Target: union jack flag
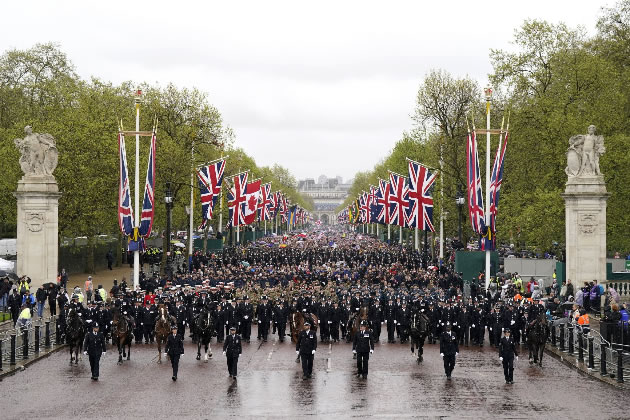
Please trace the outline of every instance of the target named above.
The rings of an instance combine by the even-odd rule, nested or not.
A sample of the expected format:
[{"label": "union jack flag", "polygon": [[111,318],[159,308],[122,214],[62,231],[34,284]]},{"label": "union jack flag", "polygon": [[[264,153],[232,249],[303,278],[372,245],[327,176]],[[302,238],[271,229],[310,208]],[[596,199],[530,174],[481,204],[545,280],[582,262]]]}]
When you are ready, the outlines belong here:
[{"label": "union jack flag", "polygon": [[281,193],[280,198],[280,207],[279,211],[281,216],[281,222],[285,224],[288,220],[289,204],[287,199],[285,195]]},{"label": "union jack flag", "polygon": [[273,211],[273,195],[271,192],[271,183],[261,185],[261,190],[260,201],[258,205],[258,215],[259,219],[264,221],[271,220],[271,215]]},{"label": "union jack flag", "polygon": [[481,180],[479,166],[479,161],[477,147],[476,134],[474,129],[472,133],[468,132],[467,149],[467,186],[469,214],[473,231],[479,234],[483,234],[485,227],[483,199]]},{"label": "union jack flag", "polygon": [[274,205],[272,218],[276,217],[280,210],[282,198],[282,193],[278,190],[274,195]]},{"label": "union jack flag", "polygon": [[360,200],[361,210],[360,215],[361,213],[361,223],[365,224],[369,223],[370,207],[369,194],[366,192],[362,192]]},{"label": "union jack flag", "polygon": [[120,132],[118,136],[119,150],[119,189],[118,212],[118,220],[121,231],[125,236],[132,236],[134,229],[134,223],[131,203],[128,171],[126,156],[126,153],[124,137]]},{"label": "union jack flag", "polygon": [[202,226],[205,226],[207,221],[213,219],[213,210],[221,191],[226,163],[225,158],[205,166],[204,166],[197,171],[198,182],[201,193]]},{"label": "union jack flag", "polygon": [[245,193],[247,184],[248,172],[244,172],[233,176],[233,185],[228,194],[229,222],[233,227],[244,225],[245,223],[243,211],[243,205],[246,200],[246,195]]},{"label": "union jack flag", "polygon": [[374,212],[376,224],[377,223],[386,225],[390,223],[390,217],[389,213],[390,203],[391,187],[388,181],[383,180],[379,178],[379,186],[376,191]]},{"label": "union jack flag", "polygon": [[406,215],[409,207],[408,188],[406,180],[404,176],[390,172],[390,182],[391,186],[390,203],[390,224],[405,227]]},{"label": "union jack flag", "polygon": [[138,232],[140,236],[149,237],[151,230],[154,217],[155,202],[154,201],[154,190],[156,166],[155,162],[156,144],[156,135],[154,131],[152,137],[148,162],[147,175],[145,183],[145,189],[142,209],[141,220]]},{"label": "union jack flag", "polygon": [[368,196],[368,223],[374,223],[376,222],[374,212],[376,204],[376,195],[377,187],[371,185],[369,189]]},{"label": "union jack flag", "polygon": [[433,199],[430,191],[437,177],[437,173],[431,173],[426,167],[419,163],[408,159],[409,185],[409,192],[408,194],[410,203],[409,214],[407,220],[407,225],[412,228],[421,229],[427,231],[436,232],[432,222],[433,208]]},{"label": "union jack flag", "polygon": [[496,218],[498,211],[498,205],[500,189],[502,184],[505,154],[508,140],[508,133],[506,132],[505,138],[503,144],[498,147],[491,175],[490,192],[490,228],[493,235],[496,231]]}]

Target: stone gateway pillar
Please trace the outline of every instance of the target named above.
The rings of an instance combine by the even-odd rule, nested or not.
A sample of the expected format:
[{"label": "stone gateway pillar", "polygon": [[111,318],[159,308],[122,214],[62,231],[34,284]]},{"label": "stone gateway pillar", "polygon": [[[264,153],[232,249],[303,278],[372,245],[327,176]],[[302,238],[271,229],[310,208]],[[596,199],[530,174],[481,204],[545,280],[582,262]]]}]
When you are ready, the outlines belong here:
[{"label": "stone gateway pillar", "polygon": [[599,158],[605,151],[603,137],[595,135],[595,126],[590,125],[588,129],[588,134],[570,137],[567,155],[567,167],[565,171],[568,176],[564,195],[566,219],[566,264],[567,279],[571,279],[575,287],[582,287],[585,281],[591,281],[606,282],[606,208],[609,195],[606,190],[605,182],[599,167]]},{"label": "stone gateway pillar", "polygon": [[31,278],[31,290],[35,290],[39,285],[49,282],[56,282],[58,263],[58,202],[60,195],[55,178],[52,174],[57,165],[58,154],[54,139],[51,135],[32,133],[31,127],[26,126],[25,131],[26,135],[24,139],[18,139],[14,141],[21,153],[20,164],[24,175],[18,183],[17,191],[14,195],[17,199],[17,276],[25,275]]}]

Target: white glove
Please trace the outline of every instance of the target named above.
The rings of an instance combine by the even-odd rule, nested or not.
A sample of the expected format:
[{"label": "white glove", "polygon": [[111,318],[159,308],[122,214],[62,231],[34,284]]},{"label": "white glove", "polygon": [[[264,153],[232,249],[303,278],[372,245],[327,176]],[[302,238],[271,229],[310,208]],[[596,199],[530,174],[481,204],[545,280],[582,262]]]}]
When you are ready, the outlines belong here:
[{"label": "white glove", "polygon": [[247,320],[248,318],[248,316],[244,316],[244,319]]},{"label": "white glove", "polygon": [[238,322],[238,325],[241,325],[241,322]]},{"label": "white glove", "polygon": [[297,349],[296,351],[296,355],[299,355],[299,351]]},{"label": "white glove", "polygon": [[103,357],[106,353],[107,352],[102,352]]},{"label": "white glove", "polygon": [[113,321],[110,321],[110,324],[113,324]]},{"label": "white glove", "polygon": [[471,324],[473,325],[470,327],[475,328],[475,324]]},{"label": "white glove", "polygon": [[381,322],[381,324],[384,324],[386,322]]},{"label": "white glove", "polygon": [[313,356],[316,352],[316,350],[312,350],[312,351]]},{"label": "white glove", "polygon": [[503,361],[503,357],[498,358],[501,360],[499,361]]},{"label": "white glove", "polygon": [[511,322],[511,325],[514,325],[515,323],[515,322],[513,319]]},{"label": "white glove", "polygon": [[141,326],[145,324],[143,323],[141,323]]},{"label": "white glove", "polygon": [[443,359],[444,355],[443,352],[442,354],[441,352],[440,355]]},{"label": "white glove", "polygon": [[320,324],[321,322],[321,320],[318,320],[317,323]]},{"label": "white glove", "polygon": [[455,356],[458,356],[458,352],[456,352]]},{"label": "white glove", "polygon": [[374,351],[375,350],[370,350],[370,354],[372,354]]},{"label": "white glove", "polygon": [[83,354],[86,355],[89,353],[86,351],[84,351]]},{"label": "white glove", "polygon": [[395,323],[393,324],[397,324],[397,321],[396,320],[392,321]]},{"label": "white glove", "polygon": [[454,321],[453,326],[456,326],[458,324],[455,322]]},{"label": "white glove", "polygon": [[228,325],[228,321],[226,321],[225,324]]},{"label": "white glove", "polygon": [[224,357],[226,354],[226,352],[224,350],[223,353]]},{"label": "white glove", "polygon": [[328,321],[328,324],[332,324],[332,321]]},{"label": "white glove", "polygon": [[516,356],[516,360],[518,361],[518,356]]},{"label": "white glove", "polygon": [[492,328],[489,328],[489,331],[492,331]]}]

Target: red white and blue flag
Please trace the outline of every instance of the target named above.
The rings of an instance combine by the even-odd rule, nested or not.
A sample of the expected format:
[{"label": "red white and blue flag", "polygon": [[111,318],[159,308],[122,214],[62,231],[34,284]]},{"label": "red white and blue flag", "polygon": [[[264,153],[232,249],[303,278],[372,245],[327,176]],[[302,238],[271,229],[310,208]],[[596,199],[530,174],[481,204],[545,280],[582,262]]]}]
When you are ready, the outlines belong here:
[{"label": "red white and blue flag", "polygon": [[248,174],[247,171],[233,176],[233,185],[228,193],[228,199],[229,221],[230,225],[235,227],[245,225],[245,223],[243,211],[246,200],[246,190]]},{"label": "red white and blue flag", "polygon": [[500,189],[502,184],[505,155],[508,139],[508,133],[506,132],[505,138],[503,144],[500,144],[495,157],[493,168],[491,173],[490,194],[490,227],[492,234],[496,233],[496,218],[498,211],[498,205]]},{"label": "red white and blue flag", "polygon": [[410,205],[407,220],[407,225],[411,228],[421,229],[427,231],[436,232],[433,223],[433,199],[431,193],[431,189],[434,184],[437,177],[437,173],[431,173],[428,168],[417,162],[408,159],[409,185],[408,197]]},{"label": "red white and blue flag", "polygon": [[150,235],[154,218],[155,202],[154,192],[156,169],[156,133],[153,131],[148,162],[147,175],[145,183],[145,189],[142,208],[141,219],[138,233],[140,236],[148,238]]},{"label": "red white and blue flag", "polygon": [[374,213],[376,202],[376,195],[377,187],[371,185],[369,189],[368,196],[368,223],[374,223],[376,222]]},{"label": "red white and blue flag", "polygon": [[404,176],[390,172],[390,177],[391,193],[389,198],[390,200],[390,224],[405,227],[406,225],[406,213],[408,212],[409,206],[408,188],[406,180]]},{"label": "red white and blue flag", "polygon": [[389,182],[381,179],[379,179],[379,186],[376,191],[375,197],[375,201],[374,212],[375,222],[381,224],[390,224],[390,218],[389,213],[390,203],[391,187]]},{"label": "red white and blue flag", "polygon": [[260,191],[260,200],[258,206],[258,213],[259,220],[264,221],[271,220],[271,216],[273,209],[273,195],[271,192],[271,183],[266,183],[261,186]]},{"label": "red white and blue flag", "polygon": [[197,171],[198,183],[200,189],[201,195],[202,227],[210,220],[213,218],[213,209],[220,195],[226,163],[226,159],[221,159],[218,161],[214,162],[202,167]]},{"label": "red white and blue flag", "polygon": [[362,192],[360,196],[360,201],[359,199],[360,207],[360,215],[359,222],[364,224],[369,223],[369,204],[368,202],[369,198],[368,199],[369,194],[365,192]]},{"label": "red white and blue flag", "polygon": [[483,198],[477,146],[476,135],[475,131],[468,133],[467,146],[467,186],[469,214],[473,231],[479,234],[483,234],[485,229]]},{"label": "red white and blue flag", "polygon": [[119,189],[118,212],[118,218],[119,226],[123,235],[132,237],[134,229],[134,222],[131,202],[129,180],[124,135],[120,133],[118,134],[119,152]]}]

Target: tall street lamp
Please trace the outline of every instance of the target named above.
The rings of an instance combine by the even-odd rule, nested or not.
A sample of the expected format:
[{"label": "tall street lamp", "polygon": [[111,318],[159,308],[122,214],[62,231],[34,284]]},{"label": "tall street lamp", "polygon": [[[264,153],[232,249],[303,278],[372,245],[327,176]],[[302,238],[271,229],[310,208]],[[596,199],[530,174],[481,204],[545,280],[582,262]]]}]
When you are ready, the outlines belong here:
[{"label": "tall street lamp", "polygon": [[462,193],[458,190],[456,198],[456,203],[458,207],[458,238],[461,243],[462,241],[462,217],[463,207],[465,203],[465,198],[464,198]]},{"label": "tall street lamp", "polygon": [[171,189],[171,182],[166,182],[166,188],[164,200],[166,205],[167,214],[166,227],[166,232],[167,240],[166,249],[167,255],[170,255],[171,237],[171,212],[173,205],[173,195]]}]

